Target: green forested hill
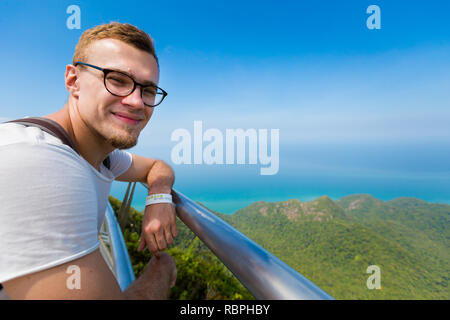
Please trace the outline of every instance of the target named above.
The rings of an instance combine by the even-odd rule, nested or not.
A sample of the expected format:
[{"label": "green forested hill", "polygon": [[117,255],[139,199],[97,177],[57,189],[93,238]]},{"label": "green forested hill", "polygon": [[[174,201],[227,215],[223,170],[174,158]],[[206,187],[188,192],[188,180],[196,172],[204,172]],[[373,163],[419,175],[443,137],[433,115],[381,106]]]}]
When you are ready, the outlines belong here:
[{"label": "green forested hill", "polygon": [[[295,200],[273,203],[259,201],[230,215],[216,214],[291,266],[337,299],[450,299],[448,283],[450,269],[449,230],[450,205],[432,204],[414,198],[401,198],[385,202],[366,195],[353,195],[334,201],[326,196],[307,202]],[[170,253],[175,256],[179,270],[179,281],[171,296],[175,299],[185,298],[198,299],[229,299],[252,298],[249,294],[215,257],[205,248],[185,226],[179,223],[179,236]],[[381,271],[381,289],[367,289],[366,282],[369,276],[366,272],[369,265],[377,265]],[[128,248],[137,247],[138,233],[132,231],[140,230],[139,219],[140,214],[135,213],[126,233]],[[136,273],[143,268],[146,257],[137,255],[130,250]]]},{"label": "green forested hill", "polygon": [[[297,200],[274,203],[257,202],[229,216],[221,215],[224,219],[318,285],[337,299],[450,299],[448,283],[450,269],[449,234],[450,205],[432,204],[413,198],[401,198],[386,202],[374,198],[369,195],[353,195],[334,201],[325,196],[312,201],[303,203]],[[381,290],[369,290],[366,285],[367,278],[371,275],[365,272],[369,265],[377,265],[381,271]]]}]

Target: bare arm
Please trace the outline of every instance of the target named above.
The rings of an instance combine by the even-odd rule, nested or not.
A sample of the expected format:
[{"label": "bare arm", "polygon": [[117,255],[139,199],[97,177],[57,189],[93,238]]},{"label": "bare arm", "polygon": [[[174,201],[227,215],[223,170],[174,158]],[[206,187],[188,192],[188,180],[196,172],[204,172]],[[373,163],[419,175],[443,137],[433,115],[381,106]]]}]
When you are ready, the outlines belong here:
[{"label": "bare arm", "polygon": [[[178,234],[176,224],[175,208],[171,204],[161,203],[152,205],[145,207],[144,217],[142,226],[141,241],[138,250],[140,251],[144,249],[146,245],[153,254],[157,254],[168,246]],[[133,154],[133,160],[129,169],[120,176],[115,179],[119,181],[135,181],[146,182],[149,187],[149,194],[163,193],[170,194],[174,181],[174,173],[171,167],[163,161],[144,157]]]},{"label": "bare arm", "polygon": [[[106,264],[99,250],[70,262],[55,267],[7,281],[3,283],[5,289],[10,299],[30,299],[49,300],[56,299],[60,300],[75,299],[93,300],[106,299],[167,299],[169,288],[175,284],[176,274],[175,264],[170,256],[165,254],[159,259],[153,258],[142,275],[126,290],[122,292],[114,276]],[[79,267],[78,272],[73,272],[72,266]],[[74,285],[77,281],[77,276],[79,280],[79,288]]]},{"label": "bare arm", "polygon": [[154,159],[132,154],[132,163],[129,169],[115,179],[119,181],[129,181],[144,182],[148,184],[150,193],[170,193],[172,187],[174,182],[174,173],[171,167],[162,160]]}]

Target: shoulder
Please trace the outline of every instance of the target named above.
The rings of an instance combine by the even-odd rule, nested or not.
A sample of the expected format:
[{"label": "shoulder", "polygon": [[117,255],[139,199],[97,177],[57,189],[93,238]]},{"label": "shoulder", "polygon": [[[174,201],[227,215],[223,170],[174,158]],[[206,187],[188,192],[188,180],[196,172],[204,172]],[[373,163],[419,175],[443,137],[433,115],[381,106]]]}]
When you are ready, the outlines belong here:
[{"label": "shoulder", "polygon": [[[96,185],[92,173],[87,163],[69,147],[44,143],[34,143],[19,142],[0,146],[0,189],[0,203],[4,204],[3,210],[11,209],[11,212],[34,211],[33,206],[37,205],[42,211],[68,200],[74,208],[83,205],[88,206],[83,209],[96,207],[96,203],[88,203],[89,194],[96,194]],[[26,200],[26,204],[22,199]]]},{"label": "shoulder", "polygon": [[[11,130],[5,129],[0,127],[0,174],[8,176],[18,171],[17,173],[30,171],[34,171],[38,174],[45,172],[45,177],[58,176],[65,175],[71,172],[79,173],[87,170],[88,168],[85,161],[72,149],[68,146],[64,145],[59,139],[48,134],[37,128],[32,127],[28,128],[12,128]],[[4,137],[5,130],[9,135]]]},{"label": "shoulder", "polygon": [[70,147],[66,145],[58,138],[44,131],[37,127],[24,125],[15,123],[2,123],[0,126],[0,171],[12,171],[15,167],[19,170],[31,170],[35,169],[39,172],[44,172],[49,169],[45,174],[57,173],[59,174],[74,171],[86,171],[88,168],[86,161]]},{"label": "shoulder", "polygon": [[3,146],[16,144],[21,143],[33,144],[48,143],[56,145],[64,145],[59,139],[37,127],[31,126],[26,126],[21,124],[13,123],[2,123],[0,126],[0,147]]},{"label": "shoulder", "polygon": [[[8,206],[16,212],[23,210],[28,211],[33,209],[32,201],[36,201],[42,210],[48,209],[58,203],[70,200],[70,204],[74,203],[78,206],[87,202],[89,194],[95,194],[96,184],[88,164],[69,147],[43,143],[13,143],[0,146],[0,192],[0,203],[5,205],[0,211],[7,210]],[[93,202],[88,207],[95,207]]]}]

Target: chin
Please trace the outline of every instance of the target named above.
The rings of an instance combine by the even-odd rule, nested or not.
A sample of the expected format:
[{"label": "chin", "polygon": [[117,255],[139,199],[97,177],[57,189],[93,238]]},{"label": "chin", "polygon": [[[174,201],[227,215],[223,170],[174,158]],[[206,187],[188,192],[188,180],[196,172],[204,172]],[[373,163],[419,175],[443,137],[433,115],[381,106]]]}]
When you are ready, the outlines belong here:
[{"label": "chin", "polygon": [[116,149],[129,149],[133,147],[137,144],[140,131],[136,128],[132,128],[127,126],[121,127],[123,126],[119,126],[118,127],[116,123],[98,128],[97,131],[107,142],[109,144]]},{"label": "chin", "polygon": [[118,135],[108,138],[107,140],[114,148],[119,149],[129,149],[133,147],[137,144],[138,140],[138,137],[133,136],[129,134],[128,135],[124,135],[120,136]]},{"label": "chin", "polygon": [[125,149],[129,149],[133,147],[137,144],[137,139],[135,140],[123,141],[125,140],[116,140],[114,139],[109,141],[112,146],[116,149],[121,149],[121,150]]}]

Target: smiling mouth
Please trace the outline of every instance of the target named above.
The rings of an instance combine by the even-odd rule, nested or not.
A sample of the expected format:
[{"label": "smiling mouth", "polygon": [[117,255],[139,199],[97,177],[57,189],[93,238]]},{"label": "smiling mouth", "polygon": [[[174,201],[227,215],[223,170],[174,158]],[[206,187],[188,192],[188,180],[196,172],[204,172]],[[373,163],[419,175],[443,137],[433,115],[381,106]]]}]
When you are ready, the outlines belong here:
[{"label": "smiling mouth", "polygon": [[112,113],[116,118],[127,124],[136,125],[140,123],[141,121],[142,120],[138,120],[130,118],[129,118],[125,116],[114,113]]}]

